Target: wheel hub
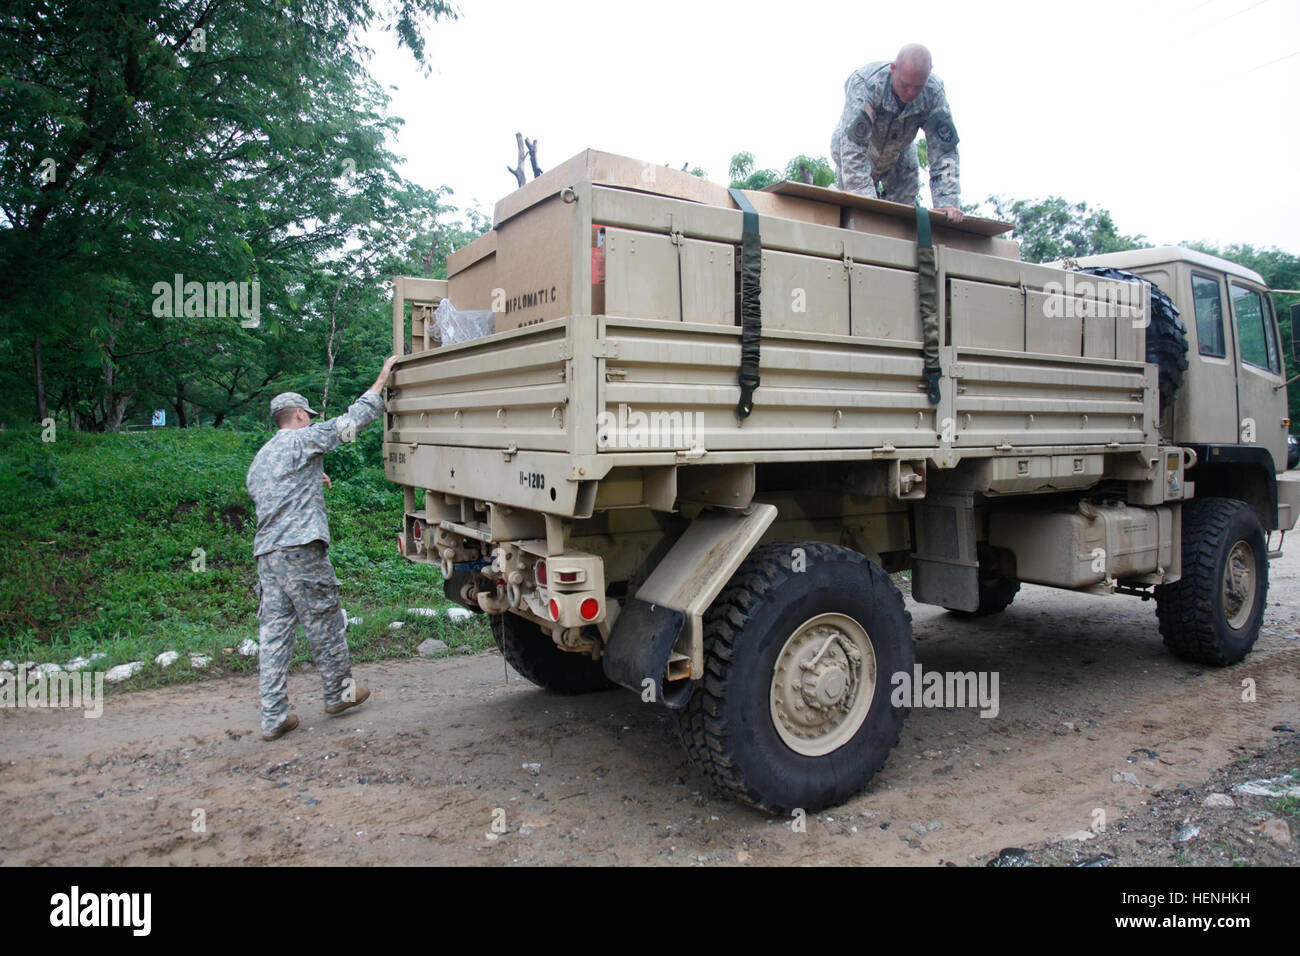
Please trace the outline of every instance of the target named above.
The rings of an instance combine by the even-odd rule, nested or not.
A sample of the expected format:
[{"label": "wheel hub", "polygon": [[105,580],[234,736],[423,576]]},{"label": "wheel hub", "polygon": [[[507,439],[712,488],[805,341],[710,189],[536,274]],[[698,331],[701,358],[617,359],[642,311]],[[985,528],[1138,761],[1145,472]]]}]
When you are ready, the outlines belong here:
[{"label": "wheel hub", "polygon": [[1225,563],[1223,583],[1224,606],[1229,626],[1235,629],[1242,627],[1251,614],[1254,602],[1256,571],[1253,549],[1243,540],[1236,542],[1230,551]]},{"label": "wheel hub", "polygon": [[777,658],[770,695],[771,712],[775,728],[784,742],[797,752],[811,756],[821,756],[847,743],[862,725],[875,691],[876,672],[874,651],[866,631],[854,619],[838,614],[822,614],[804,623],[789,637]]}]

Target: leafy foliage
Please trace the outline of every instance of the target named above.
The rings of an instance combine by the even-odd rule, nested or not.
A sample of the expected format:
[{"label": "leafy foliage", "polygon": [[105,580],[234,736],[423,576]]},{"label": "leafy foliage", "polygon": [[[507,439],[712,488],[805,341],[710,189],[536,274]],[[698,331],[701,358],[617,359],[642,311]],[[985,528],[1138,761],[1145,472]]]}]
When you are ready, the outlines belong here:
[{"label": "leafy foliage", "polygon": [[730,187],[757,191],[782,180],[806,182],[825,187],[833,185],[836,179],[835,171],[829,160],[824,157],[812,157],[801,154],[790,160],[783,171],[772,169],[756,169],[753,153],[740,151],[732,156],[729,166]]},{"label": "leafy foliage", "polygon": [[[243,480],[251,460],[270,430],[159,429],[146,433],[94,434],[58,430],[56,442],[42,443],[40,430],[21,428],[0,432],[0,658],[60,662],[98,650],[111,657],[104,665],[172,650],[221,656],[221,650],[256,634],[256,568],[251,546],[256,520]],[[331,555],[341,581],[343,607],[364,619],[371,639],[388,641],[387,622],[411,607],[445,607],[438,570],[400,558],[393,544],[403,509],[401,488],[385,480],[379,450],[383,432],[374,424],[323,461],[334,486],[326,494],[332,538]],[[411,620],[400,636],[415,638]],[[466,636],[476,628],[457,625]]]},{"label": "leafy foliage", "polygon": [[[1145,235],[1127,236],[1119,233],[1109,212],[1083,202],[1071,203],[1060,197],[1051,196],[1043,200],[1012,200],[1001,197],[989,197],[993,218],[1014,223],[1015,227],[1010,237],[1021,242],[1021,257],[1024,261],[1039,263],[1062,259],[1142,248],[1148,245]],[[980,206],[965,207],[967,211],[976,212]]]},{"label": "leafy foliage", "polygon": [[[54,414],[76,429],[116,429],[136,411],[168,406],[182,426],[200,409],[215,423],[249,413],[266,393],[316,378],[323,391],[329,363],[372,370],[386,349],[355,330],[359,325],[385,322],[383,278],[402,264],[423,260],[425,275],[440,268],[446,249],[427,258],[419,245],[457,210],[446,202],[447,189],[425,190],[401,180],[385,144],[401,121],[386,115],[387,97],[363,69],[363,31],[384,24],[423,63],[422,23],[454,14],[444,0],[326,0],[306,5],[228,0],[126,0],[113,4],[20,0],[0,13],[0,265],[0,354],[6,358],[0,417]],[[242,323],[229,314],[169,315],[170,295],[160,294],[179,275],[186,282],[257,285],[258,321]]]}]

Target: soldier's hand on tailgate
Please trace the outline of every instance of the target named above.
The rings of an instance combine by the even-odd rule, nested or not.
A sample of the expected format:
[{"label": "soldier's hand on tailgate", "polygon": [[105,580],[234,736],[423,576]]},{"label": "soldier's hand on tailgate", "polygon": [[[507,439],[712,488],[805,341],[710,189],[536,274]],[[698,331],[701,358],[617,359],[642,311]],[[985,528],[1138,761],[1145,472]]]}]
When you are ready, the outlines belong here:
[{"label": "soldier's hand on tailgate", "polygon": [[394,365],[400,357],[395,355],[389,357],[385,362],[379,375],[375,382],[368,391],[376,393],[380,393],[387,383],[391,372]]},{"label": "soldier's hand on tailgate", "polygon": [[936,207],[934,211],[944,214],[949,222],[955,223],[959,223],[964,219],[963,214],[959,207]]},{"label": "soldier's hand on tailgate", "polygon": [[325,486],[327,490],[332,489],[332,484],[331,480],[328,475],[323,473],[322,475]]}]

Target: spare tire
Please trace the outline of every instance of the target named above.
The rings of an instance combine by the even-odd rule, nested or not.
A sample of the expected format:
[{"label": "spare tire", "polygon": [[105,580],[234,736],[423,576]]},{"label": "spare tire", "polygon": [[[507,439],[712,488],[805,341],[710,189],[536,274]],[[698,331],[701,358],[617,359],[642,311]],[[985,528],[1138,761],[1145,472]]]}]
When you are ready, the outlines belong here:
[{"label": "spare tire", "polygon": [[1157,365],[1159,370],[1160,416],[1171,406],[1188,367],[1187,354],[1189,348],[1186,327],[1179,317],[1179,311],[1167,294],[1149,279],[1127,271],[1106,267],[1083,267],[1078,271],[1102,278],[1123,281],[1139,281],[1150,286],[1151,313],[1146,332],[1146,361]]}]

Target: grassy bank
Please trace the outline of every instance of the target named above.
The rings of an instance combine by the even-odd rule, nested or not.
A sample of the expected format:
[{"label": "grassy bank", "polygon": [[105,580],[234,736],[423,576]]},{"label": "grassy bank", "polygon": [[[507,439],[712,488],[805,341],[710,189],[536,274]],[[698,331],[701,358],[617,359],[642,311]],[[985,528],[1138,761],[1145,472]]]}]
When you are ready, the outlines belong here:
[{"label": "grassy bank", "polygon": [[[257,660],[231,652],[246,638],[256,639],[256,569],[251,546],[256,524],[254,508],[243,484],[247,466],[270,432],[170,428],[132,434],[78,434],[60,430],[54,442],[43,442],[39,429],[0,432],[0,659],[60,663],[102,652],[98,667],[134,660],[150,661],[166,649],[210,655],[215,669],[251,669]],[[491,643],[484,621],[448,622],[438,571],[405,561],[394,549],[402,511],[401,491],[386,481],[379,463],[381,432],[376,426],[363,431],[356,442],[325,457],[334,488],[326,493],[332,537],[331,556],[340,580],[343,606],[363,623],[347,629],[355,660],[408,656],[425,637],[437,636],[452,646],[484,647]],[[131,681],[135,684],[193,679],[195,672],[182,662],[163,670],[152,665]],[[435,618],[406,617],[409,607],[439,608]],[[306,641],[299,639],[298,656],[308,660]],[[393,620],[407,620],[399,632],[388,629]]]}]

